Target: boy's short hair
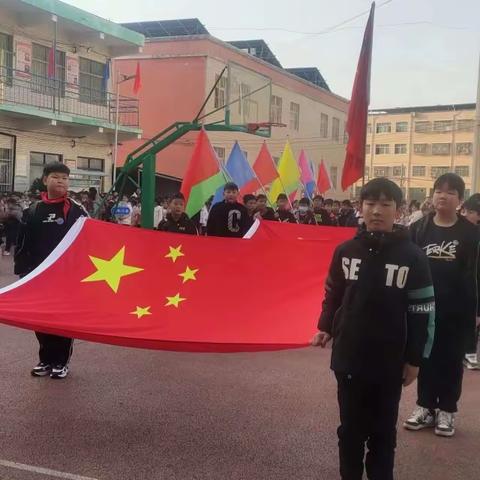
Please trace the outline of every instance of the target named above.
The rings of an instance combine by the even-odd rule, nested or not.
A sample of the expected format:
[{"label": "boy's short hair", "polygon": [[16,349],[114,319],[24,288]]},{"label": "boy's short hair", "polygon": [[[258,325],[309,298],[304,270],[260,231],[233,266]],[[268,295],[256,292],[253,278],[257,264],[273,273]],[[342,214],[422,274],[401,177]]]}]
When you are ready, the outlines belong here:
[{"label": "boy's short hair", "polygon": [[341,205],[341,202],[337,200],[334,200],[333,203],[333,205],[338,204],[336,205]]},{"label": "boy's short hair", "polygon": [[471,196],[464,202],[463,207],[464,209],[474,211],[480,214],[480,193],[476,193]]},{"label": "boy's short hair", "polygon": [[318,200],[319,200],[323,201],[324,200],[322,196],[320,195],[316,195],[313,197],[313,201]]},{"label": "boy's short hair", "polygon": [[243,196],[243,200],[244,204],[245,204],[250,201],[255,201],[258,199],[252,194],[247,194]]},{"label": "boy's short hair", "polygon": [[47,176],[53,173],[59,173],[66,174],[68,177],[70,174],[70,168],[63,163],[59,162],[52,162],[47,164],[46,164],[43,171],[42,177],[49,177]]},{"label": "boy's short hair", "polygon": [[239,189],[239,187],[233,182],[227,182],[224,187],[224,192],[228,190],[233,191],[238,191]]},{"label": "boy's short hair", "polygon": [[343,200],[341,203],[342,206],[350,208],[353,208],[352,204],[350,200],[346,199],[347,200]]},{"label": "boy's short hair", "polygon": [[264,194],[261,194],[257,195],[256,199],[257,201],[260,200],[267,200],[267,196]]},{"label": "boy's short hair", "polygon": [[185,198],[183,194],[181,192],[177,192],[171,197],[170,202],[172,202],[174,200],[183,200],[181,201],[185,202]]},{"label": "boy's short hair", "polygon": [[325,207],[327,205],[333,206],[334,202],[333,199],[326,199],[324,202]]},{"label": "boy's short hair", "polygon": [[308,198],[304,197],[299,200],[299,205],[303,205],[310,206],[310,200]]},{"label": "boy's short hair", "polygon": [[283,200],[287,201],[288,199],[287,195],[283,193],[280,193],[277,197],[277,203],[279,200]]},{"label": "boy's short hair", "polygon": [[446,184],[450,190],[456,190],[460,199],[464,199],[465,189],[465,183],[463,179],[458,175],[454,173],[450,172],[439,176],[435,181],[433,188],[436,190],[442,187]]},{"label": "boy's short hair", "polygon": [[386,178],[375,178],[367,183],[361,190],[360,199],[362,203],[366,200],[379,200],[383,194],[387,200],[394,201],[398,209],[401,205],[403,200],[403,195],[402,191],[398,185],[392,181]]}]

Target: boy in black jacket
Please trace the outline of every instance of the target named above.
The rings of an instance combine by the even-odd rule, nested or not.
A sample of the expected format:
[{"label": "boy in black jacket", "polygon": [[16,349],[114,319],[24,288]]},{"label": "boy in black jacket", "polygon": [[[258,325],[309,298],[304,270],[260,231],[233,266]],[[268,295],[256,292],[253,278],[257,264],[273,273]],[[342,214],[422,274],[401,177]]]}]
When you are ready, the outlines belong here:
[{"label": "boy in black jacket", "polygon": [[288,210],[289,203],[288,198],[286,194],[279,194],[277,198],[277,209],[276,216],[280,222],[287,223],[297,223],[296,219],[293,213]]},{"label": "boy in black jacket", "polygon": [[433,426],[437,435],[450,437],[455,434],[454,417],[461,394],[463,371],[463,359],[474,339],[478,304],[478,292],[477,271],[479,236],[477,227],[456,213],[464,194],[465,184],[461,177],[451,172],[439,177],[434,184],[433,204],[435,212],[414,223],[410,228],[412,240],[425,251],[429,261],[435,290],[436,316],[436,330],[431,357],[422,363],[419,374],[417,407],[404,424],[405,428],[413,431]]},{"label": "boy in black jacket", "polygon": [[[43,174],[43,182],[46,186],[48,192],[42,192],[41,200],[33,204],[24,211],[14,258],[14,272],[21,277],[27,275],[42,263],[50,254],[60,242],[79,217],[89,216],[82,206],[67,196],[70,170],[67,166],[59,162],[55,162],[46,165]],[[73,339],[37,332],[36,336],[40,344],[38,365],[33,368],[31,375],[39,377],[50,375],[53,379],[64,379],[68,373],[68,363],[72,353]]]},{"label": "boy in black jacket", "polygon": [[257,204],[257,211],[256,216],[266,220],[274,221],[278,220],[273,209],[273,208],[267,206],[267,196],[263,194],[259,194],[256,198]]},{"label": "boy in black jacket", "polygon": [[369,480],[392,480],[396,442],[396,426],[402,385],[409,386],[416,378],[422,358],[430,353],[433,332],[434,308],[433,290],[427,259],[422,251],[410,241],[407,230],[394,226],[395,217],[402,200],[401,190],[396,184],[384,178],[377,178],[366,184],[361,193],[362,210],[365,222],[354,239],[341,244],[335,251],[326,284],[322,313],[318,325],[319,331],[312,341],[313,345],[325,346],[333,337],[331,367],[337,377],[340,414],[339,439],[340,473],[343,480],[361,480],[363,475],[365,442],[368,448],[365,464]]},{"label": "boy in black jacket", "polygon": [[207,236],[233,237],[239,238],[243,237],[251,225],[247,209],[241,204],[237,202],[239,191],[238,187],[235,183],[229,182],[224,187],[224,201],[218,203],[212,206],[209,215],[207,223]]},{"label": "boy in black jacket", "polygon": [[164,220],[159,223],[158,230],[166,232],[177,233],[181,233],[193,235],[198,235],[198,230],[185,212],[185,199],[182,193],[176,193],[171,199],[169,205],[169,212]]}]

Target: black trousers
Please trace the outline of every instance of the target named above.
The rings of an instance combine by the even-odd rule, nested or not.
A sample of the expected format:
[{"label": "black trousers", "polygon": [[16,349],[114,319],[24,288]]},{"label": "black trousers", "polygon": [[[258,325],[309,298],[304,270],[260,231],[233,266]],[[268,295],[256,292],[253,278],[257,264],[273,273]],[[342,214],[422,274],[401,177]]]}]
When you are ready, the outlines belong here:
[{"label": "black trousers", "polygon": [[436,330],[434,342],[430,358],[424,360],[420,368],[417,384],[418,399],[417,404],[425,408],[438,409],[452,413],[457,412],[457,404],[461,396],[463,375],[463,360],[465,351],[464,342],[453,334],[446,331],[440,327]]},{"label": "black trousers", "polygon": [[393,480],[394,459],[396,444],[396,427],[398,415],[398,411],[402,388],[402,376],[400,371],[398,375],[375,381],[344,374],[336,373],[338,388],[338,400],[340,411],[340,425],[337,431],[339,440],[340,474],[342,480],[362,480],[364,468],[365,442],[368,449],[365,461],[368,480]]},{"label": "black trousers", "polygon": [[5,231],[6,243],[5,247],[6,251],[10,251],[11,247],[16,245],[18,234],[19,232],[20,224],[21,223],[12,221],[13,222],[7,222],[5,225]]},{"label": "black trousers", "polygon": [[52,365],[59,365],[64,366],[68,364],[73,350],[73,339],[38,332],[34,332],[40,344],[39,355],[40,362]]}]

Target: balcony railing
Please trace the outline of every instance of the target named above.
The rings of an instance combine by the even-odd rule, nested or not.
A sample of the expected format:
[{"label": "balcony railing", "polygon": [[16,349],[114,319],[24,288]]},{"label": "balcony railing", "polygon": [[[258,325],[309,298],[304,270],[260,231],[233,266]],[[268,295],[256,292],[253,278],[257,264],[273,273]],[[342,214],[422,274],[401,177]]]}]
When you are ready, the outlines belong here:
[{"label": "balcony railing", "polygon": [[[21,72],[7,66],[0,66],[0,104],[22,105],[34,107],[40,110],[71,115],[99,120],[112,124],[116,122],[116,95],[106,91],[95,90],[77,85],[73,85],[61,80],[48,78],[30,73]],[[138,99],[123,96],[119,96],[118,125],[128,127],[139,127],[139,106]]]}]

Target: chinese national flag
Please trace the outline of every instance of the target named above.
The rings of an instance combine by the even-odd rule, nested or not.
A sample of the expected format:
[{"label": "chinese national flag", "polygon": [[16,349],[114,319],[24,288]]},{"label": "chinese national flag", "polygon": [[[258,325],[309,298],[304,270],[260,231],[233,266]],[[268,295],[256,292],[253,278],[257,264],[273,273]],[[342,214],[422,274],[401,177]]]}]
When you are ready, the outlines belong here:
[{"label": "chinese national flag", "polygon": [[140,62],[137,62],[137,64],[135,78],[133,89],[134,94],[137,95],[140,90],[142,86],[141,79],[141,73]]},{"label": "chinese national flag", "polygon": [[[0,290],[0,322],[27,329],[91,341],[136,347],[185,351],[202,351],[223,352],[272,350],[307,346],[316,329],[323,295],[323,286],[333,250],[340,238],[327,234],[320,240],[299,240],[295,234],[275,240],[201,237],[130,228],[89,219],[80,219],[48,259],[29,275],[12,285]],[[295,282],[278,282],[272,287],[274,281],[282,278],[296,278]],[[248,284],[255,287],[252,294],[245,289]]]},{"label": "chinese national flag", "polygon": [[278,176],[278,174],[273,160],[267,146],[266,142],[264,142],[254,163],[252,168],[255,173],[257,178],[252,179],[250,182],[241,188],[242,195],[254,193],[273,182]]},{"label": "chinese national flag", "polygon": [[364,175],[365,155],[365,148],[368,113],[370,90],[370,77],[374,20],[375,2],[372,5],[363,40],[359,61],[357,67],[348,114],[346,129],[349,136],[344,166],[342,174],[342,189],[345,190]]}]

